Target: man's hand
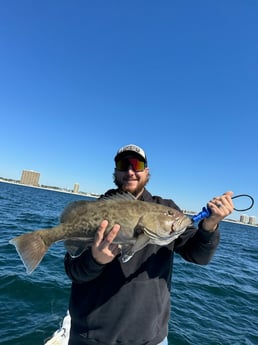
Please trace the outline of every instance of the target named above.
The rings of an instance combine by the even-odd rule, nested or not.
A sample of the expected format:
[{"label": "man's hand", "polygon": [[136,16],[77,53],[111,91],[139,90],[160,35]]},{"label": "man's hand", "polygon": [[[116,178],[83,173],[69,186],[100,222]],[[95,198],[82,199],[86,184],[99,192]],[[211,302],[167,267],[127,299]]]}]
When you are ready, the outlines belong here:
[{"label": "man's hand", "polygon": [[234,207],[233,205],[232,198],[233,192],[229,191],[220,196],[215,197],[207,203],[208,208],[211,210],[211,215],[203,221],[203,228],[208,231],[215,231],[219,222],[232,213]]},{"label": "man's hand", "polygon": [[117,235],[120,229],[120,225],[116,224],[114,226],[109,233],[105,236],[105,232],[108,225],[108,221],[107,220],[103,220],[100,225],[98,230],[96,233],[93,245],[92,246],[92,255],[93,257],[96,261],[97,262],[101,264],[106,264],[110,262],[120,253],[120,249],[118,244],[116,244],[112,243],[115,238]]}]

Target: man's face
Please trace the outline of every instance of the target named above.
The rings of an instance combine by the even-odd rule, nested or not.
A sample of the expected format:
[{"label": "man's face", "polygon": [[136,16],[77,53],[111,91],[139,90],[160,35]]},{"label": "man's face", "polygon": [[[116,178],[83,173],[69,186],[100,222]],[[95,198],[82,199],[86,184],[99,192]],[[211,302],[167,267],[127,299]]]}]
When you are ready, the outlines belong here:
[{"label": "man's face", "polygon": [[137,157],[124,157],[121,163],[116,165],[118,166],[115,168],[114,177],[114,182],[117,186],[117,187],[126,192],[129,192],[135,196],[142,192],[145,186],[149,180],[149,168],[142,166],[143,170],[137,170],[137,166],[141,164],[137,161]]}]

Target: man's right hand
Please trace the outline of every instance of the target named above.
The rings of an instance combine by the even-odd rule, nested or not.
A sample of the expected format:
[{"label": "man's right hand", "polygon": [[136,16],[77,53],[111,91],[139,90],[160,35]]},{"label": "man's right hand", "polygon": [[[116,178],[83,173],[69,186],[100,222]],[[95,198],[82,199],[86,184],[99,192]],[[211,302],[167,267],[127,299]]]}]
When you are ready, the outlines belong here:
[{"label": "man's right hand", "polygon": [[100,264],[106,264],[110,262],[120,253],[120,249],[118,244],[114,244],[113,241],[117,235],[120,229],[120,225],[119,224],[115,224],[109,233],[105,236],[105,232],[108,225],[108,221],[107,220],[103,220],[100,225],[99,228],[96,233],[93,245],[92,246],[92,255],[95,260]]}]

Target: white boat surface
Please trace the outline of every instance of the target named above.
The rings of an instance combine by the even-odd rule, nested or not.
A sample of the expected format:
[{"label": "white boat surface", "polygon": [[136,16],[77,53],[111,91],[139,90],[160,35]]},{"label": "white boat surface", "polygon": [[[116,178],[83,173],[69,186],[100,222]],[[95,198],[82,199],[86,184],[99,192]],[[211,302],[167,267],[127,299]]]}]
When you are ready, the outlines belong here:
[{"label": "white boat surface", "polygon": [[58,330],[54,332],[53,336],[45,342],[45,345],[68,345],[70,331],[71,321],[70,315],[68,310],[66,315],[63,320],[62,325]]}]

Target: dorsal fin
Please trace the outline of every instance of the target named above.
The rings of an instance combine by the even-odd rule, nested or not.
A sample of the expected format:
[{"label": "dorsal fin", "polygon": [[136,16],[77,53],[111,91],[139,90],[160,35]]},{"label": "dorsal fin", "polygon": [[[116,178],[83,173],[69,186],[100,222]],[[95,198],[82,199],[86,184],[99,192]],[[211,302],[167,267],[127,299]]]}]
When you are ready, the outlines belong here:
[{"label": "dorsal fin", "polygon": [[121,200],[126,201],[130,201],[137,200],[131,193],[127,192],[123,192],[119,193],[111,195],[106,195],[100,198],[99,200],[111,201],[117,201]]}]

